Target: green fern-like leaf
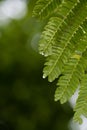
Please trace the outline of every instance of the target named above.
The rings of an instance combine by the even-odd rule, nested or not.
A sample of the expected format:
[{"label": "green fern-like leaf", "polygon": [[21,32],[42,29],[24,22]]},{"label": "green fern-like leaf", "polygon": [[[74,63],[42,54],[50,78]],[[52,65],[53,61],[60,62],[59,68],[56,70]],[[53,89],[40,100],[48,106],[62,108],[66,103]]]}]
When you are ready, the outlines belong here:
[{"label": "green fern-like leaf", "polygon": [[[59,80],[57,85],[60,86],[56,89],[55,96],[55,101],[60,100],[61,103],[64,103],[65,102],[73,95],[77,88],[79,83],[79,79],[80,80],[82,79],[82,75],[84,74],[87,64],[87,60],[86,55],[84,58],[84,54],[87,53],[87,30],[85,30],[85,35],[84,32],[83,32],[84,35],[82,35],[82,33],[80,33],[81,35],[80,38],[82,39],[78,39],[78,44],[75,46],[77,47],[75,51],[69,60],[64,67],[63,77],[62,75]],[[86,23],[84,22],[83,27],[83,29],[84,31],[84,27],[87,27],[85,26],[84,26]],[[82,32],[80,31],[82,30],[78,31],[79,32]]]},{"label": "green fern-like leaf", "polygon": [[51,81],[55,80],[56,77],[57,79],[60,74],[62,70],[62,68],[64,65],[64,64],[67,60],[68,56],[70,56],[69,52],[72,52],[68,50],[70,49],[68,48],[73,49],[73,47],[69,47],[73,45],[70,45],[70,43],[71,39],[75,36],[74,35],[78,29],[85,19],[87,15],[87,8],[86,6],[87,2],[83,4],[83,3],[80,2],[79,4],[77,1],[77,4],[75,6],[70,12],[63,24],[58,32],[56,37],[55,44],[53,46],[53,50],[52,48],[53,54],[48,58],[47,59],[47,63],[45,64],[46,68],[45,66],[43,73],[44,71],[44,75],[42,76],[47,77],[48,75],[48,80]]},{"label": "green fern-like leaf", "polygon": [[[64,103],[65,102],[73,95],[77,88],[79,83],[79,80],[81,80],[82,76],[84,73],[86,66],[85,66],[87,61],[86,57],[85,59],[83,55],[86,53],[87,44],[86,40],[87,42],[87,35],[83,37],[84,38],[80,40],[80,44],[79,44],[77,49],[65,66],[64,69],[63,76],[61,76],[58,82],[58,86],[61,86],[57,88],[55,95],[55,100],[59,100],[60,98],[61,103]],[[78,52],[80,53],[77,53]]]},{"label": "green fern-like leaf", "polygon": [[37,2],[33,12],[34,16],[42,19],[47,17],[50,16],[48,20],[48,22],[43,31],[40,39],[39,46],[39,50],[40,54],[44,55],[46,58],[45,66],[43,70],[43,78],[49,77],[47,79],[51,82],[58,78],[57,88],[55,92],[55,101],[61,100],[59,102],[64,103],[69,100],[69,99],[74,93],[78,87],[79,85],[80,87],[79,92],[79,96],[77,100],[76,106],[74,110],[75,110],[74,120],[77,121],[81,122],[81,115],[87,116],[87,108],[86,110],[87,105],[86,101],[87,87],[86,88],[87,82],[87,75],[85,74],[87,71],[87,0],[47,0],[45,1],[41,0],[37,0]]},{"label": "green fern-like leaf", "polygon": [[36,5],[33,11],[33,16],[36,17],[37,17],[41,19],[46,17],[50,15],[55,9],[56,8],[62,3],[62,0],[37,0]]},{"label": "green fern-like leaf", "polygon": [[79,121],[79,123],[83,123],[82,122],[81,116],[83,115],[87,117],[87,74],[85,74],[82,79],[81,86],[80,85],[80,90],[78,99],[76,103],[76,105],[74,109],[75,112],[76,110],[75,116],[74,114],[74,119],[75,121]]},{"label": "green fern-like leaf", "polygon": [[65,20],[69,14],[69,11],[70,13],[73,8],[74,8],[76,1],[77,0],[73,1],[75,2],[69,1],[66,2],[66,1],[62,3],[62,6],[59,6],[57,14],[59,17],[52,17],[50,18],[48,23],[45,28],[41,36],[40,42],[39,45],[39,50],[40,54],[44,55],[45,56],[51,55],[52,53],[52,46],[55,42],[54,39],[56,35],[60,29],[62,25],[65,21]]}]

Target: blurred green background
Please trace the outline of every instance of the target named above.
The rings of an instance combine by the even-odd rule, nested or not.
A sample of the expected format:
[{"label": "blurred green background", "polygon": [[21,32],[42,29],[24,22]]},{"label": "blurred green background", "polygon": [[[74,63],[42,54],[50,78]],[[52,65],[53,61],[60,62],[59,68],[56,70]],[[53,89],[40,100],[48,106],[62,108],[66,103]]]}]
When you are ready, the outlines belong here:
[{"label": "blurred green background", "polygon": [[[54,102],[54,93],[56,88],[55,83],[56,85],[56,81],[52,83],[48,83],[47,79],[44,80],[42,77],[42,71],[44,63],[44,59],[38,52],[38,43],[40,36],[42,30],[46,22],[47,21],[41,22],[34,18],[32,18],[32,11],[36,0],[22,0],[24,3],[25,1],[27,10],[25,14],[20,18],[19,14],[19,18],[15,18],[8,16],[8,18],[7,19],[3,18],[3,14],[0,14],[0,68],[0,130],[69,130],[68,124],[73,115],[73,112],[69,104],[60,105],[60,103],[58,102]],[[1,6],[3,1],[6,2],[7,0],[2,0],[1,0],[0,4]],[[14,1],[16,0],[9,0],[7,1]],[[6,9],[4,6],[4,10],[7,11]],[[17,3],[18,5],[17,0],[16,1],[16,5]]]}]

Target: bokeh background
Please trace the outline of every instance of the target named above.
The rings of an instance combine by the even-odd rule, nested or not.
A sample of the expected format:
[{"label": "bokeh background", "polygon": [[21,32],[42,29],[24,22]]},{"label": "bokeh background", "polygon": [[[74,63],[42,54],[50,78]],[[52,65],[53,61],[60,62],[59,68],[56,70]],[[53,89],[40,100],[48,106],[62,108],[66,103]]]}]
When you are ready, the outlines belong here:
[{"label": "bokeh background", "polygon": [[69,127],[69,123],[73,115],[73,111],[69,103],[62,105],[61,106],[59,102],[54,102],[54,94],[56,87],[56,81],[52,83],[48,83],[47,79],[43,79],[42,76],[42,71],[45,59],[38,53],[38,43],[41,33],[46,22],[47,21],[38,21],[37,19],[33,18],[32,17],[32,11],[35,4],[36,0],[0,0],[0,130],[70,130],[73,128]]}]

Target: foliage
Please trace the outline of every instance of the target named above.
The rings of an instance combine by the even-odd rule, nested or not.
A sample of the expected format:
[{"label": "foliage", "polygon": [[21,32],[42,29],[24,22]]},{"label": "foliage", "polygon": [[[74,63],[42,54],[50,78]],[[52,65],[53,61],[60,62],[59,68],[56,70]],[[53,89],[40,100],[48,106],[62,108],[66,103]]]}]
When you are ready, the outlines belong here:
[{"label": "foliage", "polygon": [[39,17],[41,19],[46,19],[48,15],[48,22],[45,27],[43,32],[42,33],[39,44],[39,52],[46,57],[46,61],[45,66],[43,70],[43,78],[46,78],[48,75],[48,80],[51,82],[58,78],[57,88],[55,92],[55,101],[61,100],[60,101],[61,103],[65,103],[75,92],[77,90],[78,86],[80,86],[79,91],[79,96],[77,100],[76,106],[74,110],[75,111],[76,111],[74,118],[76,122],[77,120],[80,124],[82,122],[80,118],[82,114],[83,115],[87,116],[87,108],[86,110],[87,100],[86,96],[87,94],[87,90],[86,86],[87,82],[87,77],[85,74],[87,67],[87,0],[57,0],[59,1],[53,0],[46,0],[44,3],[44,0],[37,0],[36,5],[34,9],[33,14],[35,17]]},{"label": "foliage", "polygon": [[[62,106],[58,103],[58,104],[55,103],[53,99],[55,88],[55,83],[50,84],[46,79],[45,81],[41,78],[42,72],[42,70],[44,59],[41,55],[38,54],[37,45],[41,32],[42,29],[45,23],[43,22],[36,21],[35,19],[31,17],[34,4],[35,4],[36,0],[26,0],[27,4],[27,12],[23,18],[21,19],[13,19],[9,17],[10,21],[11,22],[7,21],[7,25],[6,23],[2,27],[0,22],[0,130],[56,130],[60,129],[61,130],[69,130],[68,125],[69,121],[72,117],[73,113],[69,105],[67,104],[66,104]],[[7,4],[7,0],[5,0],[5,5]],[[16,0],[16,2],[18,1],[20,0]]]}]

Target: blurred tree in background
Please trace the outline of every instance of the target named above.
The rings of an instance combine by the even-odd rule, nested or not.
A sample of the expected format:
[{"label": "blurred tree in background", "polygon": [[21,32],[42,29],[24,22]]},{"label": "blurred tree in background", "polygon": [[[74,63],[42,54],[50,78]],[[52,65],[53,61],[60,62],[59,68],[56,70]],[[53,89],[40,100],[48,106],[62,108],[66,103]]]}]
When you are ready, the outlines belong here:
[{"label": "blurred tree in background", "polygon": [[69,104],[64,104],[66,105],[61,106],[59,102],[55,103],[54,100],[55,83],[48,83],[48,81],[42,79],[42,72],[43,64],[44,60],[42,56],[38,54],[38,42],[41,32],[46,21],[42,23],[33,18],[32,17],[32,11],[34,4],[36,0],[26,0],[27,6],[27,13],[22,18],[17,20],[13,19],[8,24],[1,26],[0,27],[0,130],[68,130],[68,124],[73,114]]}]

